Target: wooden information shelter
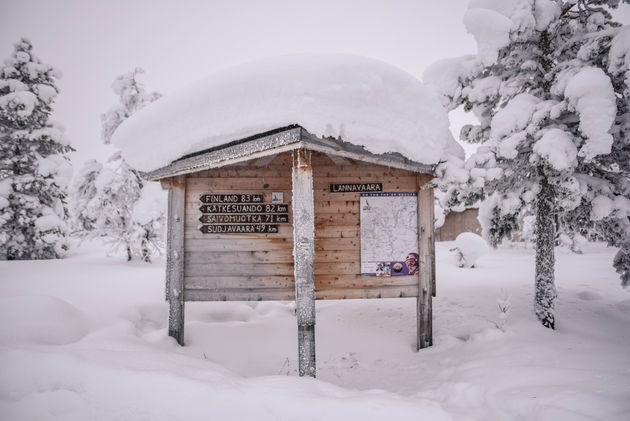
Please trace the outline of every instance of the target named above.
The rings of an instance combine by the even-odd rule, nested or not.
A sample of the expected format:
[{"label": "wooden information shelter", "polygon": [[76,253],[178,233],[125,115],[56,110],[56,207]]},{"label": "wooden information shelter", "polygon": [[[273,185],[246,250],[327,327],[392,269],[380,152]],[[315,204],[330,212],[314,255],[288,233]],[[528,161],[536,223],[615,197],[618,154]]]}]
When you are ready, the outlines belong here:
[{"label": "wooden information shelter", "polygon": [[[409,160],[396,153],[376,155],[358,146],[339,140],[317,138],[299,126],[289,126],[180,158],[169,165],[143,175],[150,180],[159,180],[169,193],[166,294],[169,305],[169,334],[184,345],[184,302],[189,301],[232,301],[295,300],[298,330],[299,375],[315,376],[315,299],[334,299],[417,297],[417,350],[432,345],[432,297],[435,293],[434,238],[434,198],[432,189],[423,187],[432,179],[432,167]],[[393,261],[387,256],[384,261],[368,260],[367,232],[377,232],[379,228],[367,225],[386,219],[372,216],[378,203],[413,204],[414,209],[393,218],[413,228],[400,232],[400,242],[412,235],[411,253]],[[384,239],[398,245],[398,238]]]}]

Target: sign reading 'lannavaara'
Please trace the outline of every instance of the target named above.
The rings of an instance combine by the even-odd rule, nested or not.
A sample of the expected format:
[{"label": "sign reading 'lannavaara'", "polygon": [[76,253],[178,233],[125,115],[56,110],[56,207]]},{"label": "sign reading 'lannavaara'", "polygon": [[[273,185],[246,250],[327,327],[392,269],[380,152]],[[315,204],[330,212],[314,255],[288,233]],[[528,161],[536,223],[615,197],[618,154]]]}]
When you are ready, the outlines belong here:
[{"label": "sign reading 'lannavaara'", "polygon": [[350,193],[359,192],[357,193],[366,192],[382,192],[383,188],[382,183],[374,182],[376,183],[354,183],[334,184],[330,184],[330,191],[333,193]]}]

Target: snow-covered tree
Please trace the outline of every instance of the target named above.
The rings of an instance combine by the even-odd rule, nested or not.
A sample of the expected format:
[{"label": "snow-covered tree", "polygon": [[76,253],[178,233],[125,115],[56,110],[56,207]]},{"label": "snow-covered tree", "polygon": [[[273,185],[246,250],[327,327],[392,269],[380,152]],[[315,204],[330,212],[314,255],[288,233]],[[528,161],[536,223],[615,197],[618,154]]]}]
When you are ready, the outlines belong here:
[{"label": "snow-covered tree", "polygon": [[104,166],[97,161],[92,159],[85,162],[83,166],[76,177],[71,190],[71,204],[72,214],[73,232],[79,236],[84,238],[89,236],[96,228],[98,217],[100,213],[98,198],[99,192],[97,188],[96,181]]},{"label": "snow-covered tree", "polygon": [[116,152],[95,180],[98,192],[97,199],[94,204],[94,210],[97,216],[94,234],[101,237],[115,249],[123,248],[126,252],[128,261],[140,256],[144,261],[150,261],[151,254],[147,248],[143,250],[138,239],[139,228],[133,219],[133,212],[134,206],[140,197],[143,184],[139,175]]},{"label": "snow-covered tree", "polygon": [[59,91],[55,80],[60,77],[59,72],[50,65],[44,63],[32,53],[32,44],[26,39],[21,39],[15,46],[14,52],[0,68],[0,260],[62,258],[68,249],[66,220],[68,216],[66,203],[68,182],[71,176],[72,170],[67,153],[72,150],[65,137],[63,128],[50,120],[53,102]]},{"label": "snow-covered tree", "polygon": [[446,162],[439,171],[451,190],[450,199],[456,202],[484,196],[479,218],[491,244],[495,245],[518,229],[520,219],[533,215],[536,256],[535,293],[535,313],[544,326],[554,328],[554,301],[557,295],[554,280],[554,245],[558,237],[600,239],[620,249],[614,263],[624,285],[630,283],[630,110],[628,100],[630,92],[630,29],[614,22],[610,11],[619,5],[619,0],[472,0],[464,19],[468,31],[477,39],[478,55],[453,59],[436,64],[425,73],[425,80],[437,86],[443,94],[446,104],[453,109],[461,105],[476,115],[480,124],[464,126],[460,135],[463,140],[482,144],[464,166]]},{"label": "snow-covered tree", "polygon": [[[79,235],[83,237],[104,239],[112,248],[125,250],[128,261],[137,257],[149,263],[151,256],[163,248],[162,234],[165,225],[164,204],[158,199],[164,196],[163,192],[155,190],[152,185],[144,183],[138,172],[126,163],[119,152],[115,152],[104,165],[94,161],[86,162],[75,183],[73,191],[74,195],[75,223]],[[106,145],[110,143],[111,137],[120,124],[135,112],[161,96],[155,92],[147,92],[143,85],[137,80],[137,76],[143,73],[143,69],[137,68],[133,71],[117,77],[111,87],[121,102],[102,115],[102,139]]]},{"label": "snow-covered tree", "polygon": [[126,73],[117,77],[112,85],[112,89],[119,99],[120,103],[101,115],[102,129],[101,135],[104,143],[109,144],[112,136],[115,131],[122,122],[149,103],[158,99],[162,96],[157,92],[149,92],[145,89],[144,85],[137,80],[138,76],[144,73],[143,68],[136,68],[131,72]]}]

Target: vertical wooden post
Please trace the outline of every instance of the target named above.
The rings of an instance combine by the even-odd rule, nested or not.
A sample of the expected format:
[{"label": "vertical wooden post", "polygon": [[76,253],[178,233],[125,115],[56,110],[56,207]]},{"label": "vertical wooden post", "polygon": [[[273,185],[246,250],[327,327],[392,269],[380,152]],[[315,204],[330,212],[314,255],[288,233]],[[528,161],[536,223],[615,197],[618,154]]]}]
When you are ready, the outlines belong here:
[{"label": "vertical wooden post", "polygon": [[185,176],[179,176],[173,178],[170,184],[168,200],[168,220],[167,225],[168,229],[167,242],[167,298],[169,302],[169,336],[173,337],[180,345],[184,345],[184,247],[185,193]]},{"label": "vertical wooden post", "polygon": [[[431,248],[430,254],[431,258],[431,275],[432,293],[432,297],[436,297],[436,281],[435,246],[435,221],[434,208],[432,208],[431,213],[433,221],[433,228],[430,242]],[[435,190],[431,189],[431,200],[434,200],[434,191]]]},{"label": "vertical wooden post", "polygon": [[171,195],[171,178],[165,178],[160,180],[160,183],[163,190],[167,190],[168,196],[167,223],[167,227],[166,244],[167,248],[166,257],[165,280],[165,301],[169,303],[170,291],[170,275],[172,263],[171,255],[170,250],[171,239],[172,235],[170,223],[170,213],[168,213],[170,211]]},{"label": "vertical wooden post", "polygon": [[419,254],[420,265],[419,270],[419,294],[417,300],[417,350],[428,347],[432,345],[432,299],[434,284],[434,196],[433,189],[423,189],[422,186],[430,181],[431,177],[427,175],[417,175],[418,199],[418,212]]},{"label": "vertical wooden post", "polygon": [[294,266],[297,320],[298,328],[298,349],[299,375],[316,377],[315,350],[315,305],[314,282],[314,215],[313,178],[311,162],[311,152],[299,149],[293,153],[292,182],[292,203],[294,234]]}]

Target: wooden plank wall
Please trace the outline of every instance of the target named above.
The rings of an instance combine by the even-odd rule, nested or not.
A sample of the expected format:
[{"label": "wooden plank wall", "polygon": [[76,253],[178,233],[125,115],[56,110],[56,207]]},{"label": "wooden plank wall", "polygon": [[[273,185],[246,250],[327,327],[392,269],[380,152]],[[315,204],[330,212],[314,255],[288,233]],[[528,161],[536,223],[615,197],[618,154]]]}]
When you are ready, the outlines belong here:
[{"label": "wooden plank wall", "polygon": [[[259,168],[253,162],[190,174],[186,180],[185,273],[185,301],[258,300],[295,300],[293,255],[293,221],[291,197],[291,153],[284,153]],[[383,182],[384,192],[417,192],[417,174],[409,171],[345,160],[335,163],[324,154],[312,153],[314,188],[315,226],[315,299],[388,298],[418,296],[418,276],[380,277],[361,277],[360,272],[360,226],[359,193],[330,193],[330,183]],[[199,196],[206,193],[263,192],[265,203],[270,202],[273,191],[283,191],[285,202],[289,204],[289,224],[281,224],[278,234],[204,234],[199,231]]]},{"label": "wooden plank wall", "polygon": [[[248,301],[263,300],[294,300],[293,233],[291,206],[291,156],[289,152],[276,157],[272,162],[260,167],[255,166],[256,162],[249,162],[245,165],[231,166],[190,174],[186,180],[186,214],[184,270],[185,300],[190,301],[200,300],[205,301],[238,300]],[[264,203],[271,203],[271,194],[278,191],[283,192],[285,202],[289,204],[289,224],[279,224],[279,232],[272,234],[204,234],[199,231],[200,195],[210,193],[228,193],[239,192],[264,193]]]},{"label": "wooden plank wall", "polygon": [[481,227],[477,218],[478,214],[478,209],[467,209],[462,212],[451,212],[446,215],[445,221],[442,227],[436,229],[435,235],[436,237],[436,241],[452,241],[456,239],[457,235],[464,232],[470,232],[481,235]]},{"label": "wooden plank wall", "polygon": [[330,193],[330,183],[350,183],[383,182],[383,192],[417,192],[417,177],[413,172],[375,165],[346,161],[347,165],[337,165],[324,155],[314,153],[312,158],[314,181],[315,223],[315,277],[316,299],[385,298],[418,296],[418,276],[378,277],[360,276],[360,224],[359,193]]}]

